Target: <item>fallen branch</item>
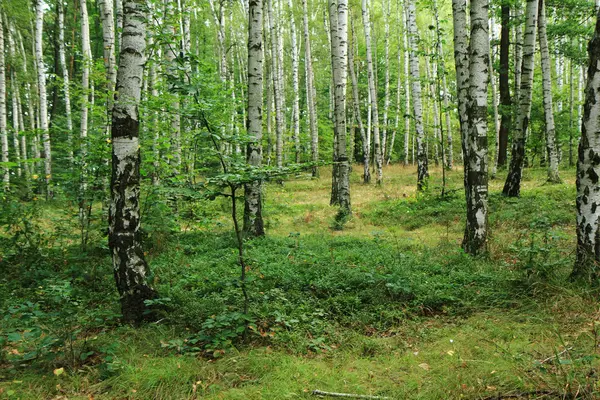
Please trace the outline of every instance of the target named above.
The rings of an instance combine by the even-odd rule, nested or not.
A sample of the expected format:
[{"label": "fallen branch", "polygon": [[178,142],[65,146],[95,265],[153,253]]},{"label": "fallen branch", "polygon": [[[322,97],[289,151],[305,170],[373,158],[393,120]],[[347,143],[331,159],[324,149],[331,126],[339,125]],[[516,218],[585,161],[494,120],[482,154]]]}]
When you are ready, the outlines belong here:
[{"label": "fallen branch", "polygon": [[523,392],[515,392],[502,394],[498,394],[493,396],[483,398],[483,400],[494,400],[515,399],[531,398],[531,396],[539,396],[554,395],[557,393],[549,390],[533,390],[535,391]]},{"label": "fallen branch", "polygon": [[543,360],[539,361],[540,364],[550,361],[556,358],[558,358],[562,355],[573,349],[572,347],[569,347],[559,353],[549,357]]},{"label": "fallen branch", "polygon": [[327,392],[319,390],[313,390],[312,394],[318,396],[341,397],[345,398],[366,399],[391,399],[388,397],[376,396],[355,394],[341,393]]}]

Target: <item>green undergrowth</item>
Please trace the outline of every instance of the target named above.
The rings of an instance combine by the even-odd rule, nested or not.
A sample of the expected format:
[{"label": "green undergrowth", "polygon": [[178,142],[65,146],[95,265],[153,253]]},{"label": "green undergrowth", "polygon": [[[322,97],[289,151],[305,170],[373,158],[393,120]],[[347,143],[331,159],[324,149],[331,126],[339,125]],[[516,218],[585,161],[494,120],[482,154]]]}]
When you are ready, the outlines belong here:
[{"label": "green undergrowth", "polygon": [[[597,293],[567,280],[573,261],[573,186],[534,184],[544,171],[529,171],[521,199],[503,198],[494,186],[490,200],[491,255],[484,258],[469,258],[460,248],[464,208],[462,191],[453,189],[442,199],[433,188],[423,196],[404,195],[404,190],[357,188],[356,216],[338,230],[333,230],[326,201],[314,202],[314,191],[327,190],[327,179],[291,181],[283,186],[269,185],[266,205],[282,200],[268,211],[274,234],[245,242],[250,309],[244,314],[234,238],[226,218],[227,207],[221,202],[170,200],[147,210],[144,229],[146,253],[153,273],[149,278],[161,296],[148,304],[156,313],[155,321],[137,329],[121,325],[109,254],[100,232],[94,232],[90,245],[82,250],[75,233],[66,234],[70,216],[59,203],[14,208],[10,228],[0,237],[0,398],[31,399],[266,399],[311,398],[314,390],[416,399],[469,398],[597,398],[600,312],[596,303]],[[398,185],[413,179],[409,174],[398,176]],[[460,172],[454,171],[450,182],[460,183]],[[404,240],[412,232],[417,240]]]}]

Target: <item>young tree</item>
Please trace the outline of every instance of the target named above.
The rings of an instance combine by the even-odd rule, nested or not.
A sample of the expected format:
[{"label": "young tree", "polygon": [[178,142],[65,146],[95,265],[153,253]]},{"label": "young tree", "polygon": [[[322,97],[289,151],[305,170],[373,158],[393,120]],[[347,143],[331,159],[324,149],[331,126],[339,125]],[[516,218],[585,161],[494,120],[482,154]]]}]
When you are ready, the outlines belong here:
[{"label": "young tree", "polygon": [[140,194],[140,175],[139,108],[146,55],[144,4],[142,0],[125,0],[123,6],[123,21],[122,43],[117,74],[116,99],[113,109],[112,128],[112,162],[111,203],[109,213],[109,244],[112,254],[115,280],[120,297],[123,319],[127,322],[136,324],[147,318],[145,301],[155,298],[157,294],[148,281],[149,268],[145,259],[141,241],[139,200]]},{"label": "young tree", "polygon": [[[262,117],[263,95],[263,7],[262,0],[250,0],[248,6],[249,13],[248,58],[248,88],[247,119],[246,123],[248,135],[252,137],[252,141],[248,143],[246,155],[248,164],[254,167],[262,167]],[[263,236],[265,232],[262,215],[262,185],[260,181],[253,181],[245,185],[244,233],[251,236]]]},{"label": "young tree", "polygon": [[504,196],[515,197],[519,196],[520,192],[521,179],[525,156],[526,136],[529,123],[531,108],[533,88],[534,66],[534,59],[538,10],[538,0],[527,0],[526,13],[526,28],[524,38],[523,55],[523,59],[521,71],[521,84],[519,92],[519,97],[517,119],[513,137],[512,156],[508,175],[504,187],[503,192]]},{"label": "young tree", "polygon": [[423,125],[423,115],[421,95],[420,69],[419,65],[418,44],[418,32],[417,28],[415,0],[406,0],[407,7],[406,10],[407,16],[408,46],[410,50],[409,57],[411,83],[412,87],[413,107],[413,112],[415,123],[417,154],[417,187],[419,191],[426,188],[428,176],[428,164],[426,143]]},{"label": "young tree", "polygon": [[556,145],[555,122],[554,124],[552,85],[550,56],[548,42],[546,31],[546,16],[544,0],[539,0],[538,32],[539,36],[541,58],[543,85],[543,98],[545,119],[546,141],[547,154],[549,158],[548,163],[548,181],[552,183],[557,183],[561,182],[558,169],[558,155]]},{"label": "young tree", "polygon": [[283,167],[283,139],[285,124],[284,109],[283,78],[283,59],[280,55],[279,46],[279,35],[278,24],[282,23],[276,19],[274,15],[276,12],[275,7],[277,0],[268,0],[267,9],[268,7],[268,24],[271,37],[271,69],[273,81],[273,90],[275,109],[275,118],[276,142],[275,146],[276,156],[276,164],[279,168]]},{"label": "young tree", "polygon": [[350,168],[346,151],[346,101],[348,34],[347,26],[348,18],[348,0],[329,0],[329,9],[331,36],[331,57],[334,87],[335,96],[334,109],[335,122],[334,127],[334,142],[336,147],[334,163],[338,167],[334,169],[333,183],[338,187],[333,191],[337,195],[331,199],[331,205],[339,205],[342,215],[351,215],[350,190]]},{"label": "young tree", "polygon": [[597,265],[600,261],[600,187],[599,183],[600,169],[600,67],[600,12],[597,12],[597,18],[594,35],[588,46],[589,62],[587,81],[585,92],[584,117],[582,123],[582,135],[579,145],[577,169],[577,195],[576,199],[577,217],[577,255],[572,277],[585,279],[591,282],[596,282],[600,276]]},{"label": "young tree", "polygon": [[107,134],[110,127],[110,118],[112,114],[113,97],[113,91],[115,90],[116,76],[115,35],[115,25],[113,4],[112,0],[98,0],[98,7],[102,23],[104,63],[108,85],[107,86],[107,92],[108,92],[106,108],[107,108]]},{"label": "young tree", "polygon": [[[362,0],[362,11],[364,30],[365,35],[366,53],[368,76],[368,82],[371,105],[371,112],[373,124],[373,147],[376,171],[376,181],[377,185],[382,185],[383,178],[382,167],[383,162],[382,157],[382,150],[380,132],[377,89],[376,86],[371,43],[369,5],[367,0]],[[388,78],[387,91],[389,92],[389,76]],[[389,103],[389,93],[387,103]]]}]

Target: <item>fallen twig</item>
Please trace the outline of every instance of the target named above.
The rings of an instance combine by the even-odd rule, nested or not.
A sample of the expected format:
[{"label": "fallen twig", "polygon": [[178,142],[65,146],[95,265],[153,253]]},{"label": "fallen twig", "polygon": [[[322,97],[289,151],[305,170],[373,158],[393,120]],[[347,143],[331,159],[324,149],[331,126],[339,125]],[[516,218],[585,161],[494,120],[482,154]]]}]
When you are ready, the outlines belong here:
[{"label": "fallen twig", "polygon": [[542,364],[549,361],[559,357],[564,354],[573,349],[572,347],[569,347],[559,353],[549,357],[543,360],[539,361],[540,364]]},{"label": "fallen twig", "polygon": [[340,397],[346,398],[365,399],[391,399],[388,397],[377,396],[365,395],[353,394],[343,393],[327,392],[319,390],[313,390],[312,394],[315,395],[319,396]]}]

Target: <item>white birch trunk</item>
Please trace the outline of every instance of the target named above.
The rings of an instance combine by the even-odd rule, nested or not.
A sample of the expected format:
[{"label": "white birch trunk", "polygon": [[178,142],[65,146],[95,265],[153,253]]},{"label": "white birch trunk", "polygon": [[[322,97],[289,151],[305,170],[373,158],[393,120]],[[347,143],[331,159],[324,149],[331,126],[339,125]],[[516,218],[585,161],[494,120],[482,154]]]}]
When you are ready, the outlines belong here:
[{"label": "white birch trunk", "polygon": [[383,125],[381,141],[381,149],[380,154],[382,159],[382,163],[386,155],[387,147],[388,125],[388,115],[390,103],[390,79],[389,32],[390,4],[390,0],[383,0],[382,2],[384,25],[384,66],[385,70],[384,75],[384,97],[383,120]]},{"label": "white birch trunk", "polygon": [[418,46],[418,32],[416,20],[416,9],[414,0],[406,0],[407,8],[406,7],[407,16],[408,46],[410,50],[409,57],[411,83],[413,103],[413,114],[415,122],[415,126],[417,161],[417,187],[419,191],[423,190],[427,187],[428,171],[428,165],[425,135],[423,126],[422,93],[420,80]]},{"label": "white birch trunk", "polygon": [[548,181],[552,183],[557,183],[561,182],[558,169],[558,157],[556,145],[555,122],[554,124],[553,106],[552,83],[550,55],[546,30],[546,16],[544,0],[539,0],[538,30],[540,47],[542,71],[543,91],[543,99],[545,119],[546,141],[546,146],[548,158]]},{"label": "white birch trunk", "polygon": [[3,190],[8,192],[10,183],[10,171],[8,167],[9,157],[8,131],[7,120],[6,91],[6,70],[4,50],[4,31],[2,18],[0,15],[0,146],[1,156],[0,160],[5,164],[2,169]]},{"label": "white birch trunk", "polygon": [[[493,66],[493,50],[490,44],[489,62],[490,80],[490,84],[492,92],[492,102],[494,123],[495,141],[495,157],[491,175],[493,179],[497,172],[500,148],[500,122],[496,84]],[[490,20],[490,31],[491,41],[493,41],[495,28],[493,17]]]},{"label": "white birch trunk", "polygon": [[[380,132],[377,92],[371,44],[371,35],[370,16],[368,0],[362,0],[362,12],[365,38],[368,80],[373,127],[373,145],[376,173],[376,181],[377,185],[382,185],[383,181],[383,177],[382,166],[383,162],[382,157],[382,150]],[[388,86],[387,90],[389,93],[389,75],[388,78]],[[387,100],[389,104],[389,94]]]},{"label": "white birch trunk", "polygon": [[273,80],[273,90],[275,109],[275,121],[276,141],[275,145],[276,159],[276,164],[278,168],[283,167],[283,137],[285,124],[284,117],[284,102],[282,90],[280,69],[282,60],[279,57],[279,44],[278,31],[273,9],[275,0],[268,0],[268,24],[271,37],[271,63],[272,65],[271,72]]},{"label": "white birch trunk", "polygon": [[61,69],[63,82],[62,86],[65,106],[65,115],[67,127],[67,150],[69,162],[72,166],[74,162],[73,139],[73,127],[71,107],[69,71],[68,71],[65,52],[65,36],[64,32],[65,28],[64,15],[64,9],[63,2],[60,0],[57,2],[58,12],[58,25],[59,29],[58,33],[59,37],[58,41],[59,51],[59,61]]},{"label": "white birch trunk", "polygon": [[317,164],[319,160],[319,138],[318,134],[316,95],[315,80],[312,61],[311,44],[308,17],[307,0],[302,0],[303,12],[304,43],[305,49],[305,75],[307,99],[307,105],[309,117],[309,125],[311,141],[311,159],[314,164],[312,168],[312,176],[316,178],[319,174],[319,170]]},{"label": "white birch trunk", "polygon": [[350,193],[350,167],[348,160],[346,146],[346,94],[348,53],[348,0],[329,0],[329,7],[331,38],[332,67],[335,95],[334,113],[335,117],[334,132],[336,149],[335,153],[337,157],[334,161],[334,170],[332,182],[338,186],[332,191],[332,195],[336,192],[337,196],[332,198],[332,204],[340,207],[340,216],[346,216],[351,214]]},{"label": "white birch trunk", "polygon": [[[81,191],[80,196],[83,196],[87,187],[87,160],[88,114],[90,103],[90,70],[92,62],[92,57],[90,41],[89,26],[89,21],[87,9],[87,0],[80,0],[81,24],[82,65],[82,86],[81,109],[80,132],[81,145],[80,150],[82,179],[81,177]],[[82,203],[80,205],[80,215],[83,215]]]},{"label": "white birch trunk", "polygon": [[526,26],[523,44],[523,59],[521,71],[521,85],[519,95],[517,118],[513,138],[512,156],[509,171],[503,191],[504,196],[517,197],[520,193],[520,188],[525,156],[525,149],[532,102],[534,67],[534,57],[536,40],[538,8],[538,0],[527,0],[526,17]]},{"label": "white birch trunk", "polygon": [[587,85],[585,91],[586,96],[584,117],[581,128],[581,139],[579,143],[577,170],[577,194],[576,198],[577,218],[577,255],[572,277],[581,278],[597,284],[599,275],[597,266],[600,261],[600,188],[599,182],[600,170],[600,13],[597,13],[595,32],[593,37],[588,46],[589,61]]},{"label": "white birch trunk", "polygon": [[[253,140],[247,144],[247,164],[258,168],[262,166],[262,119],[263,97],[263,9],[262,0],[249,0],[248,49],[248,104],[246,125],[248,134]],[[245,185],[244,233],[256,237],[265,235],[262,214],[262,181],[253,181]]]},{"label": "white birch trunk", "polygon": [[44,170],[47,189],[47,196],[51,196],[51,191],[50,186],[52,175],[52,162],[51,145],[49,133],[48,118],[47,103],[46,80],[45,67],[43,59],[43,19],[45,3],[41,0],[37,0],[35,6],[36,14],[35,37],[35,58],[37,69],[37,74],[39,98],[39,111],[40,121],[39,128],[42,133],[42,137],[44,152]]},{"label": "white birch trunk", "polygon": [[292,131],[295,148],[295,162],[300,163],[300,111],[299,102],[300,98],[299,81],[299,47],[297,41],[297,36],[293,4],[292,0],[288,0],[288,6],[290,13],[289,17],[290,21],[291,44],[292,66],[292,88],[293,92],[292,125]]},{"label": "white birch trunk", "polygon": [[141,0],[124,0],[124,25],[116,88],[117,94],[113,109],[112,128],[112,164],[111,203],[109,213],[109,245],[112,255],[114,274],[118,291],[120,295],[121,307],[124,320],[129,323],[138,323],[153,316],[147,312],[146,300],[154,299],[158,296],[148,283],[149,269],[145,259],[141,241],[139,200],[140,194],[140,154],[139,131],[139,113],[138,109],[140,101],[144,66],[146,62],[145,24],[144,5]]},{"label": "white birch trunk", "polygon": [[[352,87],[353,103],[354,116],[357,122],[363,145],[363,183],[369,183],[371,178],[370,173],[370,148],[369,144],[363,123],[360,106],[360,101],[357,78],[354,63],[354,48],[348,50],[349,58],[348,64]],[[352,23],[352,34],[353,44],[357,39],[354,29],[354,24]]]},{"label": "white birch trunk", "polygon": [[474,255],[478,255],[487,252],[488,218],[488,158],[487,135],[487,108],[489,76],[489,57],[488,10],[489,4],[488,0],[471,0],[470,11],[471,33],[469,51],[469,97],[468,106],[469,126],[465,164],[468,164],[468,172],[466,193],[467,207],[467,213],[465,234],[463,245],[465,252]]},{"label": "white birch trunk", "polygon": [[110,129],[113,103],[116,80],[116,67],[115,44],[115,24],[113,4],[112,0],[98,0],[98,6],[102,24],[103,40],[103,49],[104,63],[108,85],[107,86],[108,93],[107,98],[107,112],[106,133],[110,135]]},{"label": "white birch trunk", "polygon": [[[404,166],[408,166],[409,162],[410,127],[411,127],[410,111],[411,107],[411,97],[410,78],[409,69],[410,59],[408,41],[408,34],[406,29],[407,25],[407,13],[402,11],[403,51],[404,49],[404,89],[405,103],[404,122],[405,126],[404,133]],[[406,5],[406,0],[403,0],[403,5]],[[414,162],[414,153],[413,155],[413,164]]]}]

